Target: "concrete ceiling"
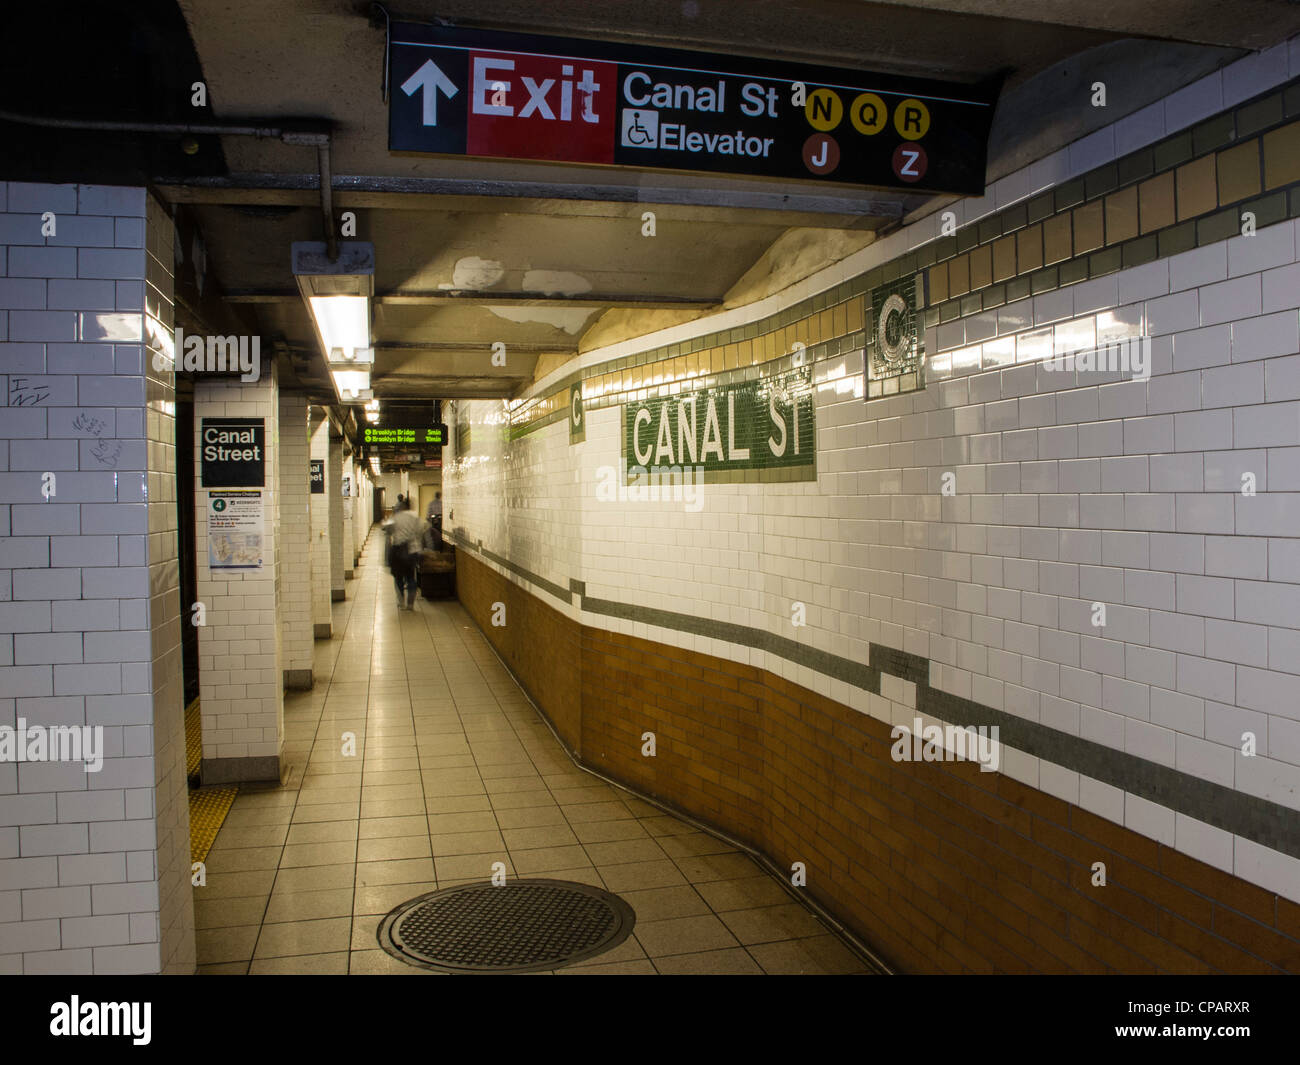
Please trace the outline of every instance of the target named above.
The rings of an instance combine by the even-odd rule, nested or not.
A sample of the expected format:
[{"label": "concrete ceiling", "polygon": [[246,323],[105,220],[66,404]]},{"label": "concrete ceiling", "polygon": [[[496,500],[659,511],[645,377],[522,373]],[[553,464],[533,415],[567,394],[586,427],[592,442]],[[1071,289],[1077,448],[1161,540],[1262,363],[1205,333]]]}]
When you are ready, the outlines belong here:
[{"label": "concrete ceiling", "polygon": [[[610,308],[701,313],[715,308],[734,284],[793,223],[855,225],[854,217],[670,205],[657,208],[656,237],[642,237],[641,205],[458,197],[454,209],[390,194],[382,207],[355,207],[357,234],[376,245],[375,295],[372,333],[377,356],[371,385],[379,398],[445,398],[513,395],[531,379],[540,355],[572,356],[585,329]],[[320,239],[320,215],[314,208],[196,203],[192,207],[205,238],[208,271],[221,281],[225,301],[253,309],[265,334],[282,339],[288,350],[314,356],[319,345],[288,266],[291,243]],[[492,345],[506,344],[505,366],[492,364]],[[328,381],[303,359],[297,361],[324,389]]]},{"label": "concrete ceiling", "polygon": [[[367,19],[371,4],[341,0],[179,0],[209,92],[213,120],[314,118],[331,122],[334,209],[357,212],[356,237],[376,247],[373,387],[380,400],[516,395],[532,379],[542,358],[545,370],[579,350],[583,333],[605,315],[642,309],[677,321],[713,308],[780,237],[798,226],[865,232],[889,226],[928,201],[926,195],[805,183],[533,163],[393,154],[387,150],[387,107],[381,98],[385,34]],[[1079,121],[1110,121],[1249,48],[1263,47],[1300,30],[1300,8],[1283,0],[1106,0],[1082,6],[1074,0],[797,0],[766,4],[738,0],[547,0],[408,0],[392,18],[683,47],[971,82],[1005,76],[995,135],[1008,161],[1051,140],[1053,121],[1042,113],[1043,83],[1060,94],[1061,71],[1080,83],[1093,74],[1083,59],[1129,46],[1169,59],[1159,79],[1130,77],[1135,87],[1112,113]],[[223,137],[224,166],[205,174],[157,175],[163,196],[192,210],[206,242],[209,269],[230,305],[253,314],[264,335],[276,338],[301,384],[323,392],[327,384],[313,331],[290,270],[290,243],[322,238],[315,153],[271,140]],[[641,214],[650,205],[658,215],[655,239],[640,236]],[[507,344],[507,366],[492,366],[491,345]]]},{"label": "concrete ceiling", "polygon": [[1209,45],[1261,49],[1277,42],[1276,23],[1293,24],[1294,13],[1285,10],[1291,0],[1093,0],[1085,4],[1075,0],[877,0],[877,4],[914,9],[923,15],[967,14],[1097,30],[1131,37],[1145,37]]}]

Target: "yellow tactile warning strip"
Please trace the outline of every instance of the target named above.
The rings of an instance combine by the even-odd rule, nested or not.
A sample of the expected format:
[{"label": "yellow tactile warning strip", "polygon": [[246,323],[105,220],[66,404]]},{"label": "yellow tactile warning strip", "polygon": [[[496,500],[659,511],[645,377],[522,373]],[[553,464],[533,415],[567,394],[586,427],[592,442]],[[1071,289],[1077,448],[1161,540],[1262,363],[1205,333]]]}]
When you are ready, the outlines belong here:
[{"label": "yellow tactile warning strip", "polygon": [[238,785],[219,785],[192,790],[189,795],[191,850],[191,861],[204,861],[238,793]]},{"label": "yellow tactile warning strip", "polygon": [[199,699],[195,698],[186,709],[184,717],[186,745],[187,777],[195,777],[200,771],[202,754],[201,729],[201,721],[199,709]]}]

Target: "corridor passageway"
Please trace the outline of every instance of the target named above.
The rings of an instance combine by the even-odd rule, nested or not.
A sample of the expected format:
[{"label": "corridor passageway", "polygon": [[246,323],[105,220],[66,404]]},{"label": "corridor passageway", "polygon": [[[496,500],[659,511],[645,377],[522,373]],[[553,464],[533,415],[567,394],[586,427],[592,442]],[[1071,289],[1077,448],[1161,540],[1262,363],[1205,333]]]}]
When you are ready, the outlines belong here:
[{"label": "corridor passageway", "polygon": [[[384,914],[412,897],[459,884],[490,881],[493,863],[504,862],[507,878],[538,877],[592,884],[619,894],[637,913],[633,936],[608,953],[558,971],[567,974],[811,974],[868,972],[868,966],[746,854],[575,767],[458,602],[419,600],[415,612],[397,612],[377,532],[363,554],[353,598],[334,604],[335,640],[316,644],[316,688],[285,698],[286,759],[291,768],[284,787],[243,786],[207,860],[209,885],[196,892],[197,949],[200,973],[423,973],[379,949],[375,933]],[[341,754],[346,732],[356,734],[355,756]]]},{"label": "corridor passageway", "polygon": [[[59,977],[59,993],[150,1001],[173,1024],[190,985],[152,975],[1095,975],[1094,1008],[1041,982],[1010,1021],[1001,983],[964,980],[960,1011],[1015,1036],[1089,1039],[1153,1013],[1180,1026],[1160,978],[1200,975],[1229,1003],[1242,975],[1300,972],[1300,1],[799,0],[402,0],[41,0],[0,13],[0,366],[0,975]],[[329,987],[360,1017],[421,985],[283,979],[276,986]],[[282,1000],[238,979],[203,984],[231,1017]],[[881,979],[874,1017],[911,1019],[915,985]],[[399,611],[393,573],[419,600]]]}]

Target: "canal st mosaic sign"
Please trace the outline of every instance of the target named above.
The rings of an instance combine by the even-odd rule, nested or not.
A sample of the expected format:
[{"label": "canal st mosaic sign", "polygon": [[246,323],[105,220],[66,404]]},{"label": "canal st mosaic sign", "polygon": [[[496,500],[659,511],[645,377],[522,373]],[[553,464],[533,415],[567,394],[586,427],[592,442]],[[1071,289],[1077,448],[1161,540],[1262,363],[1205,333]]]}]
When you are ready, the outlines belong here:
[{"label": "canal st mosaic sign", "polygon": [[871,292],[866,349],[866,396],[868,400],[914,391],[924,387],[924,346],[922,342],[919,311],[922,304],[922,275],[918,274],[881,284]]},{"label": "canal st mosaic sign", "polygon": [[815,468],[815,414],[810,372],[806,367],[767,377],[632,402],[623,405],[624,469],[629,479],[639,471],[698,469],[706,473],[803,467]]},{"label": "canal st mosaic sign", "polygon": [[570,386],[569,403],[569,440],[570,444],[585,442],[585,420],[582,399],[582,389],[580,383],[576,382]]},{"label": "canal st mosaic sign", "polygon": [[716,172],[972,194],[983,194],[988,136],[996,98],[994,89],[833,68],[629,45],[399,23],[391,28],[389,148],[398,151]]}]

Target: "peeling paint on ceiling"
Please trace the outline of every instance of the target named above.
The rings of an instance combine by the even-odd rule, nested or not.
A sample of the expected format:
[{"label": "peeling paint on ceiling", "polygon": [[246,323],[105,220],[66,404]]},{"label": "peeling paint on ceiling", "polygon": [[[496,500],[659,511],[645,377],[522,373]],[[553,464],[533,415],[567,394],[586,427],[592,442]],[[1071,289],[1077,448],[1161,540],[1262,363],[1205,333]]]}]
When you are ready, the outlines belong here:
[{"label": "peeling paint on ceiling", "polygon": [[458,259],[453,269],[453,277],[451,285],[439,284],[439,288],[448,288],[458,290],[481,290],[489,288],[502,278],[505,271],[503,265],[500,261],[471,256]]},{"label": "peeling paint on ceiling", "polygon": [[502,306],[492,305],[487,308],[493,315],[518,323],[530,322],[548,324],[562,329],[572,335],[578,334],[592,314],[598,313],[598,308],[552,308],[533,306]]},{"label": "peeling paint on ceiling", "polygon": [[527,270],[523,277],[523,291],[571,296],[591,291],[593,287],[588,280],[576,273],[565,271],[537,270]]}]

